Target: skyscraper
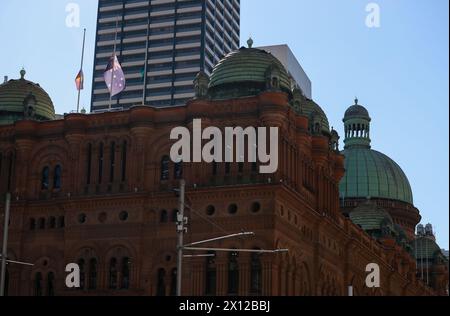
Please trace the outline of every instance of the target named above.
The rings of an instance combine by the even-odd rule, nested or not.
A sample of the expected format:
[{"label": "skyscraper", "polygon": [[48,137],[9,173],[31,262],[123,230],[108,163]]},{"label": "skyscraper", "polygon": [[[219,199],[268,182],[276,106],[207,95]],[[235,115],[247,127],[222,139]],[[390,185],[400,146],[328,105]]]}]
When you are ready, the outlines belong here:
[{"label": "skyscraper", "polygon": [[109,94],[102,76],[116,45],[116,53],[125,73],[127,89],[119,95],[112,98],[111,109],[125,109],[137,104],[142,104],[160,107],[181,105],[194,96],[193,79],[200,70],[209,75],[213,67],[223,56],[239,47],[240,35],[240,0],[99,0],[92,96],[92,111],[102,111],[109,108],[110,103]]}]

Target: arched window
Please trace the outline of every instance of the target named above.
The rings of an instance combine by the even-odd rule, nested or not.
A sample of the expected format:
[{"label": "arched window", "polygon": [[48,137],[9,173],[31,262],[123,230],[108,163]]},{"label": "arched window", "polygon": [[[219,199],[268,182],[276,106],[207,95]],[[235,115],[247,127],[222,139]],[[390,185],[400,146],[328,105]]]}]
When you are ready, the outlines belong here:
[{"label": "arched window", "polygon": [[49,166],[48,168],[47,166],[43,168],[41,178],[41,189],[44,190],[48,190],[49,188]]},{"label": "arched window", "polygon": [[112,183],[114,182],[114,178],[115,172],[114,173],[115,165],[115,156],[116,146],[115,142],[113,142],[111,143],[110,152],[110,177],[109,182]]},{"label": "arched window", "polygon": [[171,281],[170,296],[176,296],[177,294],[177,270],[175,267],[171,272]]},{"label": "arched window", "polygon": [[102,184],[103,178],[103,171],[104,153],[104,147],[103,143],[100,143],[99,147],[98,160],[98,183],[101,184]]},{"label": "arched window", "polygon": [[124,182],[126,181],[126,175],[127,157],[127,141],[124,141],[122,145],[121,164],[122,162],[121,169],[121,181]]},{"label": "arched window", "polygon": [[36,220],[33,218],[31,218],[30,221],[30,230],[35,230],[36,228]]},{"label": "arched window", "polygon": [[252,295],[261,295],[262,293],[262,267],[260,259],[260,254],[256,253],[253,253],[251,257],[251,278],[250,282],[251,292]]},{"label": "arched window", "polygon": [[112,258],[110,261],[109,266],[109,288],[112,289],[116,289],[117,287],[117,260],[116,258]]},{"label": "arched window", "polygon": [[206,273],[205,278],[206,282],[205,287],[205,295],[211,296],[215,296],[216,294],[216,283],[217,277],[215,259],[215,253],[213,252],[209,252],[208,255],[213,255],[206,258],[206,270],[205,268]]},{"label": "arched window", "polygon": [[169,180],[170,176],[169,167],[170,162],[170,158],[168,156],[164,156],[161,161],[161,180],[166,181],[164,180]]},{"label": "arched window", "polygon": [[226,164],[225,162],[225,174],[228,175],[230,174],[231,170],[231,163],[227,162]]},{"label": "arched window", "polygon": [[85,289],[85,261],[84,259],[80,259],[78,262],[79,267],[80,271],[80,288],[81,290]]},{"label": "arched window", "polygon": [[175,209],[175,210],[172,211],[171,221],[175,223],[176,223],[178,218],[177,219],[179,211]]},{"label": "arched window", "polygon": [[37,296],[41,296],[43,295],[42,290],[42,274],[39,272],[35,274],[34,287],[34,295]]},{"label": "arched window", "polygon": [[177,162],[179,163],[175,163],[174,168],[174,176],[175,180],[177,180],[182,179],[183,175],[183,162]]},{"label": "arched window", "polygon": [[238,258],[238,254],[237,252],[233,252],[229,254],[228,271],[228,295],[238,295],[239,287],[239,271]]},{"label": "arched window", "polygon": [[49,272],[47,276],[47,296],[54,296],[54,285],[55,277],[53,272]]},{"label": "arched window", "polygon": [[38,221],[38,228],[42,230],[43,229],[45,229],[45,220],[44,218],[40,218]]},{"label": "arched window", "polygon": [[166,210],[162,210],[161,213],[160,218],[160,222],[163,223],[167,223],[168,221],[168,214]]},{"label": "arched window", "polygon": [[215,161],[213,161],[212,164],[212,173],[214,176],[218,174],[218,163]]},{"label": "arched window", "polygon": [[65,226],[65,218],[64,216],[60,216],[58,219],[58,228],[64,228]]},{"label": "arched window", "polygon": [[92,258],[89,263],[89,289],[91,290],[95,290],[97,287],[97,260],[94,258]]},{"label": "arched window", "polygon": [[126,257],[122,259],[122,276],[121,289],[129,289],[130,285],[130,267],[131,263],[130,258]]},{"label": "arched window", "polygon": [[49,228],[52,229],[56,228],[56,218],[52,216],[52,217],[49,218]]},{"label": "arched window", "polygon": [[165,280],[166,274],[165,270],[161,268],[161,269],[158,270],[157,277],[157,291],[156,296],[166,296],[166,289]]},{"label": "arched window", "polygon": [[62,169],[60,165],[57,165],[54,170],[53,184],[53,188],[56,189],[60,189],[61,187],[61,183]]},{"label": "arched window", "polygon": [[89,185],[91,184],[91,180],[92,162],[92,144],[90,144],[88,145],[87,154],[87,168],[86,173],[87,171],[86,177],[86,181],[87,185]]},{"label": "arched window", "polygon": [[243,173],[244,171],[244,163],[240,162],[238,164],[238,171],[239,173]]}]

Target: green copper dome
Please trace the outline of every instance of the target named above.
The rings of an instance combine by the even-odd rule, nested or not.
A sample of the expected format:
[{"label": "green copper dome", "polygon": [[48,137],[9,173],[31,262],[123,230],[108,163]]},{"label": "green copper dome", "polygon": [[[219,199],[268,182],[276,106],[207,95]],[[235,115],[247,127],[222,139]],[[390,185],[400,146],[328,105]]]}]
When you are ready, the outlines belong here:
[{"label": "green copper dome", "polygon": [[263,50],[251,48],[252,42],[249,40],[249,48],[242,48],[227,55],[216,65],[210,77],[209,87],[208,91],[213,99],[224,99],[258,95],[258,94],[271,88],[283,91],[289,94],[291,93],[291,82],[288,73],[280,61],[271,54]]},{"label": "green copper dome", "polygon": [[[313,132],[320,133],[318,132],[329,134],[330,132],[330,127],[328,119],[325,112],[323,110],[317,103],[312,100],[307,99],[301,103],[301,114],[308,117],[310,122],[310,130]],[[317,129],[320,128],[320,131]]]},{"label": "green copper dome", "polygon": [[341,198],[365,198],[369,197],[395,200],[413,204],[413,197],[410,184],[405,174],[399,165],[387,156],[382,153],[371,149],[370,128],[370,124],[371,120],[368,111],[363,107],[358,105],[356,99],[356,104],[348,110],[344,119],[345,129],[345,149],[342,153],[345,157],[345,166],[346,172],[340,184],[340,192]]},{"label": "green copper dome", "polygon": [[377,151],[366,148],[348,148],[341,153],[345,156],[345,166],[346,172],[340,184],[340,193],[342,198],[364,198],[368,197],[377,198],[383,198],[402,201],[413,204],[413,200],[412,191],[408,179],[400,167],[391,159],[385,155]]},{"label": "green copper dome", "polygon": [[32,119],[42,121],[55,119],[55,112],[53,103],[48,94],[37,84],[24,79],[26,73],[23,69],[21,72],[21,78],[17,80],[10,80],[0,85],[0,125],[4,125],[13,124],[15,121],[23,119]]}]

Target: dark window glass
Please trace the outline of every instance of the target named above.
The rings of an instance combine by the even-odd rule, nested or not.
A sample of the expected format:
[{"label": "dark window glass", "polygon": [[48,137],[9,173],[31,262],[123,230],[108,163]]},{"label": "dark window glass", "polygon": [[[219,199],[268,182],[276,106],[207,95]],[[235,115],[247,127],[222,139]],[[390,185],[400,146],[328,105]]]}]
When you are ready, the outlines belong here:
[{"label": "dark window glass", "polygon": [[78,262],[78,263],[80,270],[80,289],[85,289],[85,261],[84,259],[80,259]]},{"label": "dark window glass", "polygon": [[162,223],[167,223],[168,221],[168,214],[166,210],[162,210],[161,212],[160,221]]},{"label": "dark window glass", "polygon": [[103,170],[104,152],[104,146],[102,142],[99,147],[98,164],[98,183],[101,184],[103,179]]},{"label": "dark window glass", "polygon": [[90,144],[88,145],[87,156],[87,167],[86,182],[88,185],[91,184],[91,180],[92,162],[92,144]]},{"label": "dark window glass", "polygon": [[117,260],[116,258],[112,258],[110,261],[109,270],[109,288],[112,289],[116,289],[117,287]]},{"label": "dark window glass", "polygon": [[213,257],[207,257],[206,266],[206,274],[205,278],[206,282],[205,287],[205,295],[211,296],[215,296],[216,294],[216,283],[217,277],[215,260],[215,253],[211,252],[207,253],[210,255],[214,255]]},{"label": "dark window glass", "polygon": [[89,289],[91,290],[95,290],[97,287],[97,260],[95,259],[91,259],[89,265]]},{"label": "dark window glass", "polygon": [[161,164],[161,180],[166,181],[164,180],[169,180],[170,174],[169,169],[170,159],[168,156],[164,156],[162,159]]},{"label": "dark window glass", "polygon": [[130,258],[127,258],[127,257],[122,260],[122,278],[121,289],[129,289],[130,285],[130,264],[131,266]]},{"label": "dark window glass", "polygon": [[48,190],[49,186],[49,167],[44,167],[42,171],[41,180],[41,189],[44,190]]},{"label": "dark window glass", "polygon": [[177,294],[177,269],[173,269],[171,273],[171,281],[170,296],[176,296]]},{"label": "dark window glass", "polygon": [[115,172],[114,173],[115,165],[115,157],[116,145],[114,141],[111,145],[110,150],[110,177],[109,181],[110,183],[114,182],[114,178]]},{"label": "dark window glass", "polygon": [[254,295],[261,295],[262,293],[262,267],[260,259],[260,254],[254,253],[253,253],[251,257],[251,282],[250,280],[251,294]]},{"label": "dark window glass", "polygon": [[42,275],[39,271],[35,276],[34,287],[34,292],[35,296],[41,296],[43,295],[42,290]]},{"label": "dark window glass", "polygon": [[122,147],[122,157],[121,176],[121,181],[124,182],[126,181],[126,175],[127,157],[127,143],[128,142],[124,141]]},{"label": "dark window glass", "polygon": [[183,175],[183,162],[179,162],[174,165],[174,176],[176,180],[182,179]]},{"label": "dark window glass", "polygon": [[166,288],[165,281],[166,273],[164,269],[159,269],[157,275],[157,291],[156,296],[166,296]]},{"label": "dark window glass", "polygon": [[55,168],[54,173],[53,184],[53,188],[56,189],[60,189],[61,187],[61,186],[62,169],[60,165],[57,165]]},{"label": "dark window glass", "polygon": [[228,271],[228,295],[238,295],[239,285],[239,268],[237,258],[238,260],[238,254],[237,252],[233,252],[229,254]]},{"label": "dark window glass", "polygon": [[47,296],[53,296],[55,295],[54,290],[54,285],[55,277],[53,272],[49,272],[47,276]]}]

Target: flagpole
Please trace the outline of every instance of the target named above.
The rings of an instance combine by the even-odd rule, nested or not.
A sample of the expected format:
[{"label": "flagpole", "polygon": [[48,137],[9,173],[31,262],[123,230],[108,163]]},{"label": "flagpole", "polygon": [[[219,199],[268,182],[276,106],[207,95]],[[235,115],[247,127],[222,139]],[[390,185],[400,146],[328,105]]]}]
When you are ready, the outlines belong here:
[{"label": "flagpole", "polygon": [[[81,65],[80,72],[82,76],[81,79],[81,85],[83,85],[84,84],[83,65],[84,61],[85,43],[86,31],[86,27],[84,30],[83,41],[82,50]],[[80,85],[80,89],[78,89],[78,93],[77,108],[77,113],[79,113],[80,98],[81,92],[81,87]]]},{"label": "flagpole", "polygon": [[150,15],[149,13],[148,17],[147,36],[146,41],[146,45],[145,62],[144,69],[143,88],[143,96],[142,105],[145,105],[146,93],[147,78],[148,62],[148,55],[149,45],[150,25]]},{"label": "flagpole", "polygon": [[110,99],[109,106],[109,110],[111,110],[112,106],[112,93],[114,74],[114,70],[116,54],[117,45],[118,29],[119,16],[117,16],[116,21],[115,38],[114,43],[113,62],[111,73],[110,93]]}]

